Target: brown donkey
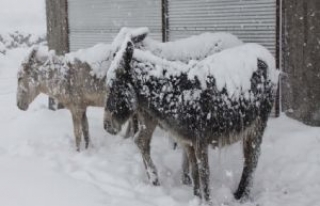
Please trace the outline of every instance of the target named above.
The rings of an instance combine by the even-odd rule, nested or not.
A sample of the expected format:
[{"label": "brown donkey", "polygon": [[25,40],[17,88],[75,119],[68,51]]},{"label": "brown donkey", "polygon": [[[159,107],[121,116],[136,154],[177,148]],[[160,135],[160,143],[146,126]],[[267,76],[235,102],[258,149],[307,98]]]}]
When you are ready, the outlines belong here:
[{"label": "brown donkey", "polygon": [[85,147],[88,148],[90,140],[88,122],[86,114],[86,110],[88,106],[97,106],[102,107],[104,104],[104,100],[106,95],[105,80],[105,76],[101,77],[93,73],[93,70],[89,64],[76,59],[72,62],[68,62],[63,56],[57,56],[52,52],[44,51],[39,51],[38,47],[34,47],[28,56],[22,64],[18,74],[17,103],[18,108],[22,110],[27,110],[30,103],[41,93],[46,94],[62,103],[71,113],[72,117],[77,151],[80,151],[80,145],[82,134],[85,141]]},{"label": "brown donkey", "polygon": [[86,114],[86,109],[90,106],[103,107],[106,95],[106,90],[105,83],[107,70],[112,60],[114,52],[116,52],[119,46],[117,44],[129,32],[137,32],[142,31],[146,34],[150,31],[146,28],[126,29],[120,31],[118,35],[116,36],[112,45],[108,44],[98,44],[90,48],[69,53],[63,56],[56,55],[54,51],[48,51],[46,47],[34,47],[26,58],[22,63],[18,75],[17,102],[17,106],[22,110],[27,110],[30,103],[41,93],[46,94],[61,103],[71,112],[73,123],[76,146],[77,151],[80,151],[81,136],[83,135],[85,142],[85,148],[88,148],[90,142],[88,121]]}]

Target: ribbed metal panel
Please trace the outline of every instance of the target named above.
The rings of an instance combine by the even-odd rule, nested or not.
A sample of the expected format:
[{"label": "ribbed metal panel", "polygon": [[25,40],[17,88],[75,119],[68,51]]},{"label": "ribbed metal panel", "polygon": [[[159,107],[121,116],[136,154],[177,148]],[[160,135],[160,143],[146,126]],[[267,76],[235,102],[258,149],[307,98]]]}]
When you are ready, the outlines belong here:
[{"label": "ribbed metal panel", "polygon": [[276,35],[276,0],[168,0],[169,32],[169,41],[201,33],[207,31],[217,32],[218,31],[224,31],[233,33],[245,42],[253,42],[261,44],[265,46],[275,55]]},{"label": "ribbed metal panel", "polygon": [[150,36],[160,41],[162,37],[161,30],[162,26],[161,13],[161,0],[68,0],[69,39],[70,50],[74,51],[80,48],[86,48],[100,42],[110,43],[116,35],[121,27],[148,27],[151,31]]}]

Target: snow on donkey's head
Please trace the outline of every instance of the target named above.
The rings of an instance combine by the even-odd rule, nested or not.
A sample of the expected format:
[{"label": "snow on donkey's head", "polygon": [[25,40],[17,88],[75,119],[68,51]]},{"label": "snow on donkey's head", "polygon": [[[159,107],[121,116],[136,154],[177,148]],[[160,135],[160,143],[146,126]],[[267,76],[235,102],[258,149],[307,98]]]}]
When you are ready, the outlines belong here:
[{"label": "snow on donkey's head", "polygon": [[19,109],[23,110],[27,110],[29,105],[35,98],[40,93],[39,88],[39,72],[40,72],[39,68],[44,66],[44,63],[48,60],[51,53],[48,51],[47,47],[43,47],[33,46],[31,50],[27,56],[23,61],[18,72],[17,79],[18,77],[17,100],[17,105]]},{"label": "snow on donkey's head", "polygon": [[121,130],[121,126],[129,119],[136,109],[136,95],[133,89],[129,79],[130,64],[132,57],[133,53],[134,45],[142,41],[146,36],[148,32],[148,29],[143,28],[132,32],[128,32],[120,48],[116,54],[110,67],[107,74],[107,86],[108,92],[105,109],[104,122],[104,126],[107,131],[112,134],[117,134]]}]

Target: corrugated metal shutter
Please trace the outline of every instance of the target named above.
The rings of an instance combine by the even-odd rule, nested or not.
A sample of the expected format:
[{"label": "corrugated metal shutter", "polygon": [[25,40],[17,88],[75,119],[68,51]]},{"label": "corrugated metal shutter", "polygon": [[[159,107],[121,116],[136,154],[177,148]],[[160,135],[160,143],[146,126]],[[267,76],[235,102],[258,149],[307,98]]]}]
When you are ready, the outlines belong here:
[{"label": "corrugated metal shutter", "polygon": [[245,42],[253,42],[261,44],[265,46],[275,55],[276,35],[276,0],[168,0],[169,40],[173,40],[207,31],[217,32],[218,31],[225,31],[230,32],[237,36]]},{"label": "corrugated metal shutter", "polygon": [[151,37],[160,40],[162,39],[161,28],[162,28],[161,11],[161,0],[79,0],[68,0],[69,39],[69,43],[70,51],[74,51],[80,48],[84,48],[89,47],[99,42],[110,43],[118,32],[121,27],[148,27],[151,31]]}]

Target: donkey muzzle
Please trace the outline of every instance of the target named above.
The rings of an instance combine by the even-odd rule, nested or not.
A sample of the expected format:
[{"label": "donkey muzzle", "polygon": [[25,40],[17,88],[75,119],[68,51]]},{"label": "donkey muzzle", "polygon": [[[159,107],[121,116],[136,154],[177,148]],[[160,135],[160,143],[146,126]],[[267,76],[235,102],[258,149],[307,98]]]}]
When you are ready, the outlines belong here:
[{"label": "donkey muzzle", "polygon": [[27,110],[29,105],[25,103],[17,102],[17,106],[20,110],[25,111]]}]

